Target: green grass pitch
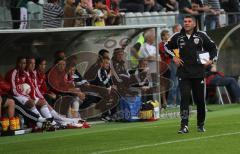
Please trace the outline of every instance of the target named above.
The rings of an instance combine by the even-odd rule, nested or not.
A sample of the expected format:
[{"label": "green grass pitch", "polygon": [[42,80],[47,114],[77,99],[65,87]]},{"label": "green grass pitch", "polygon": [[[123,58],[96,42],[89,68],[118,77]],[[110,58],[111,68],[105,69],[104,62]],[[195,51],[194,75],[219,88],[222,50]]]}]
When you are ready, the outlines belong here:
[{"label": "green grass pitch", "polygon": [[162,120],[154,122],[117,123],[109,123],[94,125],[89,129],[84,129],[64,130],[53,132],[37,133],[11,137],[0,137],[0,154],[9,154],[13,153],[30,154],[41,153],[58,154],[65,153],[69,154],[73,153],[86,154],[102,153],[125,154],[164,154],[173,153],[182,154],[180,153],[189,154],[206,154],[204,153],[215,154],[223,153],[230,154],[240,154],[240,107],[239,103],[234,105],[218,105],[208,106],[208,111],[206,121],[206,127],[207,131],[204,133],[200,133],[196,131],[196,114],[193,114],[190,119],[190,134],[177,134],[179,127],[179,118]]}]

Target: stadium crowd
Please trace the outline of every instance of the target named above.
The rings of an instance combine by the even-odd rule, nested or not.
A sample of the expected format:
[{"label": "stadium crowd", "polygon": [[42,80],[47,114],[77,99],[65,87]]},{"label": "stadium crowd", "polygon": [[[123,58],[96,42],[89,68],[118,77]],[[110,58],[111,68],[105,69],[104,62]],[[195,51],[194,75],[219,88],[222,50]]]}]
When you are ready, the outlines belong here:
[{"label": "stadium crowd", "polygon": [[95,26],[116,25],[123,24],[124,12],[168,12],[175,11],[179,12],[176,18],[179,24],[183,24],[183,16],[187,14],[196,16],[198,23],[199,29],[204,29],[203,25],[205,25],[207,30],[211,30],[217,27],[221,26],[220,19],[220,14],[227,13],[227,24],[231,25],[239,23],[240,18],[239,11],[240,13],[239,0],[227,0],[229,1],[221,0],[174,0],[12,0],[8,1],[4,0],[0,2],[0,6],[4,7],[11,10],[11,14],[13,22],[13,29],[19,29],[17,28],[23,29],[27,28],[29,16],[28,5],[30,1],[35,3],[35,5],[41,5],[43,12],[43,17],[39,20],[43,20],[43,28],[69,27],[90,26]]}]

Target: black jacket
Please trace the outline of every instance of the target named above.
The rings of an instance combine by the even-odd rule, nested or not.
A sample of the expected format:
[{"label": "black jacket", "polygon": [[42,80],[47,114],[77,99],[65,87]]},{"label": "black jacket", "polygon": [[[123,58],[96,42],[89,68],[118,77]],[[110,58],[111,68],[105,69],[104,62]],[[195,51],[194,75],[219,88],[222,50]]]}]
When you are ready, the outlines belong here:
[{"label": "black jacket", "polygon": [[180,33],[175,33],[165,45],[165,48],[167,52],[171,57],[175,56],[173,49],[179,49],[179,54],[184,63],[183,66],[178,67],[177,74],[178,77],[183,78],[203,78],[204,76],[204,65],[200,64],[198,58],[198,52],[203,51],[208,51],[210,55],[210,59],[213,60],[217,55],[217,48],[215,44],[208,36],[205,32],[195,30],[192,34],[188,40],[188,38],[186,34],[184,29],[182,29]]},{"label": "black jacket", "polygon": [[97,73],[97,75],[95,79],[96,80],[94,80],[90,82],[91,84],[107,88],[111,87],[113,84],[112,78],[110,74],[109,76],[109,70],[108,70],[101,68],[100,68]]}]

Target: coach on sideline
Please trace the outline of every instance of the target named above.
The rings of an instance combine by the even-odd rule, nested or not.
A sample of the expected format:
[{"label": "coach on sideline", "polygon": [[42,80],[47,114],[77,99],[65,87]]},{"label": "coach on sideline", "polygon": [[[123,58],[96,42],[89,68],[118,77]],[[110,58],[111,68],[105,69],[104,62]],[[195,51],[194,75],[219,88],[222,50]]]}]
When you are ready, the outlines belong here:
[{"label": "coach on sideline", "polygon": [[[177,73],[181,95],[180,111],[181,119],[181,127],[178,133],[181,134],[188,133],[189,106],[191,95],[191,90],[193,95],[194,101],[197,106],[197,130],[200,132],[205,132],[204,124],[206,112],[205,111],[204,86],[204,70],[206,66],[211,65],[216,57],[217,53],[217,49],[215,43],[209,38],[205,32],[198,31],[196,27],[196,19],[192,16],[186,16],[184,18],[184,22],[183,29],[179,33],[175,33],[165,45],[166,50],[168,54],[172,57],[177,66],[178,66]],[[179,49],[179,58],[174,54],[173,49]],[[201,56],[203,55],[210,55],[208,56]]]}]

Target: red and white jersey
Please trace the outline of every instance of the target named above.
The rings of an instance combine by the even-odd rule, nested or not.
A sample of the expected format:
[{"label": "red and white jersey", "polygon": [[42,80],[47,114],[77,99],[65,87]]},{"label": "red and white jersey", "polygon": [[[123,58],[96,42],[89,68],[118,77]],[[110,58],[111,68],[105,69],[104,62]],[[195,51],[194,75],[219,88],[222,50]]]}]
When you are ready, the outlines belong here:
[{"label": "red and white jersey", "polygon": [[75,87],[71,84],[69,84],[68,79],[66,75],[66,72],[64,71],[60,71],[55,67],[53,67],[49,72],[47,77],[48,79],[48,84],[49,84],[51,88],[54,93],[68,93],[72,90],[69,90]]},{"label": "red and white jersey", "polygon": [[35,98],[44,99],[44,98],[38,87],[37,81],[36,78],[36,72],[34,71],[32,72],[26,72],[27,74],[28,79],[29,79],[31,86],[32,88],[33,86],[34,96]]},{"label": "red and white jersey", "polygon": [[[29,84],[28,78],[26,73],[25,71],[21,71],[16,69],[12,69],[14,70],[9,71],[6,76],[6,80],[11,86],[11,91],[14,96],[22,96],[31,97],[31,95],[33,94],[31,89],[30,93],[28,94],[30,95],[25,95],[23,92],[24,90],[22,86],[22,85],[26,83]],[[29,86],[32,88],[31,85]]]},{"label": "red and white jersey", "polygon": [[46,82],[46,77],[45,73],[43,73],[37,70],[34,71],[36,77],[37,85],[39,90],[43,95],[47,93],[48,91],[47,85]]}]

